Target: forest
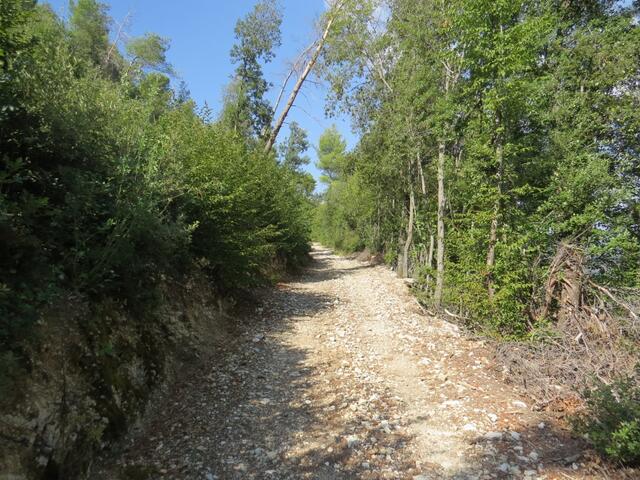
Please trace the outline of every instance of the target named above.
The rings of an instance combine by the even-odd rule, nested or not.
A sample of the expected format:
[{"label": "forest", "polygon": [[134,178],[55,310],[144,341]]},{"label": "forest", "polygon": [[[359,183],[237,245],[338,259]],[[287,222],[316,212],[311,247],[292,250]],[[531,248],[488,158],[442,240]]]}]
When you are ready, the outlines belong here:
[{"label": "forest", "polygon": [[[383,255],[402,277],[413,277],[413,292],[432,312],[441,312],[486,336],[499,338],[499,357],[512,367],[513,381],[529,383],[531,389],[547,401],[555,396],[549,384],[583,385],[586,377],[604,382],[592,397],[616,395],[616,381],[626,398],[638,398],[638,314],[640,307],[640,146],[638,2],[595,1],[436,1],[400,0],[387,3],[359,1],[357,8],[343,10],[339,30],[328,40],[320,73],[330,86],[331,108],[349,113],[361,135],[355,150],[347,151],[339,132],[329,128],[321,138],[318,153],[326,190],[315,212],[314,235],[323,242],[347,253],[364,249]],[[605,398],[594,399],[604,422],[618,416]],[[623,407],[632,419],[627,439],[636,436],[638,406]],[[620,458],[627,454],[602,439],[601,446]]]},{"label": "forest", "polygon": [[[50,353],[50,324],[76,344],[60,347],[93,404],[77,422],[93,426],[74,441],[91,448],[123,434],[161,378],[170,329],[163,313],[171,287],[203,281],[218,298],[233,298],[292,274],[308,263],[312,240],[345,254],[365,251],[392,267],[408,284],[424,312],[445,317],[495,344],[497,359],[510,366],[514,384],[524,382],[541,401],[552,401],[551,383],[591,387],[579,394],[591,413],[575,421],[575,428],[615,462],[640,463],[640,107],[640,2],[607,0],[333,0],[315,26],[317,38],[291,69],[296,81],[286,103],[271,104],[266,93],[274,86],[262,71],[280,45],[283,14],[275,1],[264,0],[237,24],[229,60],[236,68],[217,113],[192,101],[186,83],[176,86],[174,70],[167,58],[170,40],[153,33],[123,40],[111,29],[107,5],[94,0],[72,0],[69,19],[61,19],[48,5],[29,0],[1,0],[0,11],[0,409],[9,409],[28,398],[32,379]],[[336,126],[327,129],[313,147],[304,128],[285,119],[308,75],[327,86],[327,115],[348,115],[358,142],[352,150]],[[120,360],[138,358],[145,366],[141,385],[113,370]],[[317,185],[308,168],[310,148],[315,148],[322,174]],[[54,466],[83,470],[85,460],[70,453]],[[133,391],[131,402],[123,404],[117,389]]]},{"label": "forest", "polygon": [[[169,83],[170,67],[165,58],[168,41],[154,34],[128,41],[125,53],[113,47],[108,38],[106,6],[90,0],[77,2],[67,26],[47,7],[23,1],[3,2],[2,9],[2,178],[2,286],[0,304],[3,385],[11,379],[13,365],[19,370],[22,340],[28,337],[41,307],[69,293],[93,299],[110,298],[142,313],[157,300],[156,286],[164,276],[182,276],[194,267],[205,271],[219,291],[254,285],[266,281],[279,264],[295,265],[304,260],[309,243],[310,180],[298,170],[295,138],[283,148],[284,161],[260,154],[260,134],[270,122],[271,108],[260,98],[266,87],[258,61],[269,56],[270,44],[252,45],[239,34],[239,45],[231,54],[238,67],[238,84],[233,84],[220,119],[210,119],[210,112],[197,110],[186,91],[172,91]],[[278,43],[277,36],[265,40]]]},{"label": "forest", "polygon": [[445,8],[437,2],[394,1],[382,35],[367,25],[374,14],[359,10],[344,19],[346,26],[327,46],[323,71],[331,85],[336,107],[349,110],[364,134],[354,152],[346,152],[337,131],[328,130],[319,143],[320,161],[328,188],[316,216],[317,235],[324,241],[347,252],[365,248],[384,253],[386,261],[396,265],[401,275],[416,277],[426,300],[437,308],[444,306],[503,335],[521,336],[547,321],[564,317],[602,294],[602,285],[621,295],[638,287],[640,260],[640,235],[637,84],[639,49],[636,9],[618,7],[615,2],[450,2]]}]

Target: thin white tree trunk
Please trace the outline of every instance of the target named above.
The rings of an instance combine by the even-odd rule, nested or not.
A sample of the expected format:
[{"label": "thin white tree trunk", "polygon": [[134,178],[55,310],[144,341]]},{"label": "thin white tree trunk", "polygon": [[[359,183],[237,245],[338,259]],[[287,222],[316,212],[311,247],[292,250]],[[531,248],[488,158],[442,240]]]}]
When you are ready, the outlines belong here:
[{"label": "thin white tree trunk", "polygon": [[[495,294],[493,270],[495,266],[495,261],[496,255],[495,250],[497,242],[498,229],[499,225],[499,216],[501,212],[502,192],[502,180],[504,165],[504,160],[503,143],[501,135],[497,135],[495,151],[497,167],[496,179],[497,187],[497,196],[494,205],[493,214],[490,226],[489,238],[486,262],[487,272],[487,288],[489,299],[493,300]],[[500,119],[497,122],[499,127]]]},{"label": "thin white tree trunk", "polygon": [[442,304],[443,291],[444,285],[444,278],[445,228],[444,221],[446,197],[445,196],[445,142],[441,141],[438,147],[438,154],[437,177],[438,186],[437,197],[437,242],[436,263],[437,267],[436,276],[436,286],[434,294],[434,303],[436,308],[440,308]]}]

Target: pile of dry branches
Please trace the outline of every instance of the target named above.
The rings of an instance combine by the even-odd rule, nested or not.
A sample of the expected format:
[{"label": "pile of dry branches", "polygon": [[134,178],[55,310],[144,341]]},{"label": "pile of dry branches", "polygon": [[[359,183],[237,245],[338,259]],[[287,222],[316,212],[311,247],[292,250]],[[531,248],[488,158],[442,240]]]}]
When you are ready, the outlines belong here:
[{"label": "pile of dry branches", "polygon": [[542,302],[538,309],[538,318],[554,319],[548,330],[543,332],[538,341],[503,343],[497,347],[497,359],[504,368],[509,380],[525,389],[528,395],[536,400],[539,408],[552,408],[567,402],[580,404],[582,391],[596,380],[609,384],[613,379],[622,375],[635,375],[635,367],[640,361],[640,292],[634,289],[615,289],[599,285],[592,280],[584,267],[584,257],[578,248],[568,245],[561,245],[550,267]]}]

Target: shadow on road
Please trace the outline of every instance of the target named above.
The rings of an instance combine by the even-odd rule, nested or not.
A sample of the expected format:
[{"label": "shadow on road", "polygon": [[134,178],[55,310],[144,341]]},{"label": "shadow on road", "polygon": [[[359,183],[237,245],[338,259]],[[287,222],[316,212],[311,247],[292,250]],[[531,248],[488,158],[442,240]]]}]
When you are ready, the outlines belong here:
[{"label": "shadow on road", "polygon": [[[336,308],[336,297],[312,290],[309,284],[345,277],[370,266],[334,269],[329,251],[314,251],[314,261],[302,277],[273,289],[263,296],[250,314],[239,322],[240,335],[233,337],[197,364],[184,369],[178,380],[149,411],[141,427],[132,437],[132,442],[117,455],[120,466],[107,468],[109,473],[97,474],[91,478],[134,480],[153,479],[371,479],[394,478],[402,479],[481,478],[485,474],[495,478],[518,478],[515,468],[523,474],[526,469],[533,469],[543,460],[546,468],[555,464],[561,469],[581,447],[565,434],[536,426],[523,428],[490,441],[483,437],[468,441],[484,445],[478,458],[466,458],[464,471],[444,473],[437,465],[417,465],[406,428],[395,428],[389,416],[397,401],[371,382],[343,381],[342,372],[346,357],[334,353],[325,341],[325,334],[333,329],[331,310]],[[553,452],[553,439],[560,439],[562,445]],[[420,422],[425,419],[419,416],[410,421]]]},{"label": "shadow on road", "polygon": [[242,332],[193,365],[185,366],[177,380],[149,409],[140,427],[132,433],[130,442],[95,469],[92,478],[133,480],[150,479],[242,479],[251,478],[286,479],[311,478],[315,479],[380,478],[377,471],[368,466],[356,455],[363,440],[374,440],[376,456],[385,461],[392,455],[397,458],[409,439],[381,431],[377,421],[362,418],[354,407],[365,392],[343,392],[334,384],[326,384],[326,374],[340,365],[309,363],[310,350],[293,347],[287,340],[301,318],[312,317],[333,309],[337,298],[303,288],[305,284],[330,280],[349,275],[368,266],[345,269],[332,268],[329,251],[314,252],[314,261],[294,284],[281,284],[262,297],[254,312],[242,319],[236,329]]},{"label": "shadow on road", "polygon": [[328,281],[352,274],[359,271],[373,268],[375,265],[364,263],[358,266],[350,268],[336,268],[331,266],[331,260],[333,253],[329,250],[315,250],[312,255],[313,261],[311,265],[306,269],[306,274],[296,281],[303,284]]}]

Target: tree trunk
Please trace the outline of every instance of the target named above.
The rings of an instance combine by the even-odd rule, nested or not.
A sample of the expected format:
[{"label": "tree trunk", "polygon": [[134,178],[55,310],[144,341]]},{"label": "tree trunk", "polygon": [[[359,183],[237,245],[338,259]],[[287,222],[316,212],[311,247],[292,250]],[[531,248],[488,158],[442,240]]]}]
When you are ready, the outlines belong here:
[{"label": "tree trunk", "polygon": [[[493,300],[495,294],[493,270],[495,266],[495,251],[497,240],[499,221],[499,217],[501,212],[502,192],[502,181],[504,166],[504,156],[502,135],[498,134],[496,138],[496,144],[495,151],[497,167],[496,179],[497,189],[497,196],[494,205],[493,214],[490,226],[489,239],[486,262],[487,272],[486,282],[489,299]],[[498,115],[497,124],[500,129],[500,118]]]},{"label": "tree trunk", "polygon": [[445,182],[445,142],[441,141],[438,147],[437,182],[438,183],[437,200],[437,243],[436,262],[437,266],[436,277],[436,286],[434,296],[435,307],[440,308],[442,304],[442,300],[444,283],[444,258],[445,248],[444,244],[445,238],[445,227],[444,223],[445,207],[446,202],[444,180]]},{"label": "tree trunk", "polygon": [[328,19],[327,24],[321,37],[310,59],[302,73],[298,79],[281,114],[276,123],[269,137],[265,146],[265,153],[269,153],[273,146],[280,130],[296,98],[298,93],[307,77],[315,65],[328,36],[332,24],[335,19],[337,14],[343,3],[343,1],[335,5],[333,15]]},{"label": "tree trunk", "polygon": [[[445,227],[444,220],[446,204],[445,185],[445,167],[446,137],[439,139],[438,150],[437,177],[437,225],[436,238],[437,242],[436,263],[436,286],[434,294],[434,304],[436,309],[440,309],[442,305],[442,300],[444,287],[445,259]],[[455,75],[449,63],[444,63],[444,72],[443,96],[448,97],[451,86],[457,81],[457,73]],[[451,126],[446,124],[444,130],[448,132]],[[441,3],[444,9],[445,2]]]},{"label": "tree trunk", "polygon": [[409,215],[406,234],[402,256],[402,263],[399,267],[398,275],[402,278],[407,278],[409,275],[409,253],[413,240],[413,229],[415,209],[415,198],[412,186],[410,190],[409,207]]},{"label": "tree trunk", "polygon": [[560,307],[558,314],[558,328],[562,331],[566,330],[571,320],[575,317],[581,306],[582,290],[582,283],[584,274],[583,265],[583,258],[580,252],[570,245],[563,243],[560,245],[563,261],[561,271],[562,276],[561,280]]},{"label": "tree trunk", "polygon": [[434,236],[432,233],[430,236],[430,240],[427,259],[427,265],[429,269],[431,269],[433,265],[434,242]]},{"label": "tree trunk", "polygon": [[416,156],[416,167],[419,174],[421,185],[421,189],[423,196],[427,197],[427,192],[425,179],[419,152],[418,152]]},{"label": "tree trunk", "polygon": [[429,274],[427,275],[425,285],[425,289],[427,292],[430,291],[432,279],[433,279],[431,272],[433,265],[434,244],[435,240],[433,234],[430,234],[430,239],[426,262],[426,264],[429,270]]}]

